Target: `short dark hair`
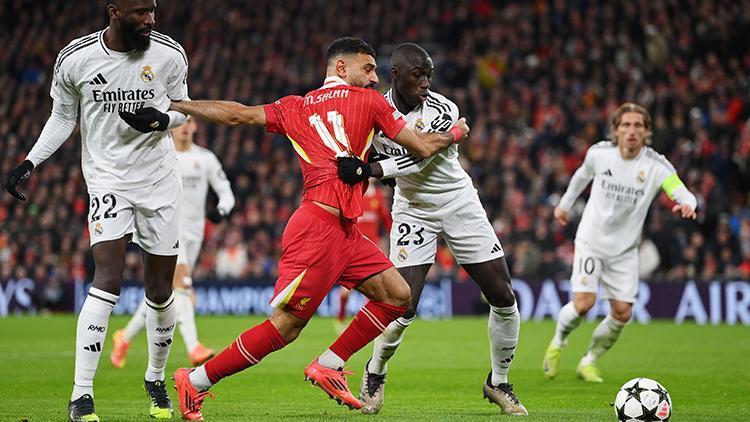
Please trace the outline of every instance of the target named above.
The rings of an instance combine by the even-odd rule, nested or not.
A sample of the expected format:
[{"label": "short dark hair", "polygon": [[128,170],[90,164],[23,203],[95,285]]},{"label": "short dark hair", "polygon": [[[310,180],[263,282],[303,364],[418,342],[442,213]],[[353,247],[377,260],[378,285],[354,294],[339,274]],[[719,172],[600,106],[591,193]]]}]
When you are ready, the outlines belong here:
[{"label": "short dark hair", "polygon": [[326,57],[327,62],[333,58],[341,55],[356,54],[360,53],[370,55],[374,58],[376,57],[376,53],[373,47],[360,38],[350,37],[343,37],[338,39],[337,39],[331,43],[327,50]]}]

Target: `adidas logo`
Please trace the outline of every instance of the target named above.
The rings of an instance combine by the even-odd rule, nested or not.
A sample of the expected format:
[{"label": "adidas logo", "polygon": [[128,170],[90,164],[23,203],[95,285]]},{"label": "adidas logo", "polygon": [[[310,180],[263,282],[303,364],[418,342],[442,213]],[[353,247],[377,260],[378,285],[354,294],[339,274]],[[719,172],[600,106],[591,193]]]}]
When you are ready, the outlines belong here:
[{"label": "adidas logo", "polygon": [[493,247],[491,251],[491,255],[493,253],[497,253],[501,252],[502,249],[501,249],[500,245],[496,243]]},{"label": "adidas logo", "polygon": [[602,172],[602,175],[608,176],[612,176],[612,173],[610,169],[605,170],[607,171]]},{"label": "adidas logo", "polygon": [[167,339],[163,342],[159,342],[153,343],[157,346],[162,347],[167,347],[172,343],[172,339]]},{"label": "adidas logo", "polygon": [[93,85],[101,85],[106,84],[108,83],[101,73],[98,73],[96,77],[88,84]]},{"label": "adidas logo", "polygon": [[95,352],[101,352],[101,343],[99,342],[94,343],[96,344],[92,344],[88,346],[84,346],[83,349],[88,351]]}]

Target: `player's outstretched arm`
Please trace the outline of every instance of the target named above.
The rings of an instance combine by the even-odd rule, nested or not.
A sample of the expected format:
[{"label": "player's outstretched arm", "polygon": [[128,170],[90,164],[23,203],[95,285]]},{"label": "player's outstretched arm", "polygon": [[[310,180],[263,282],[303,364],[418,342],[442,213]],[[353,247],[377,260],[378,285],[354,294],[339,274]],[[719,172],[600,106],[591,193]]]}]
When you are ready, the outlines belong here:
[{"label": "player's outstretched arm", "polygon": [[393,139],[393,141],[404,147],[417,157],[423,158],[427,158],[441,151],[454,143],[458,143],[464,141],[467,137],[470,130],[464,118],[460,118],[452,128],[448,132],[434,133],[417,133],[406,125]]},{"label": "player's outstretched arm", "polygon": [[697,203],[697,199],[687,188],[676,173],[673,173],[663,181],[661,187],[669,197],[678,203],[672,208],[672,212],[679,215],[683,218],[696,220],[697,216],[696,211]]},{"label": "player's outstretched arm", "polygon": [[78,105],[77,100],[67,105],[58,101],[53,101],[52,112],[39,137],[24,161],[8,174],[4,186],[11,195],[20,200],[25,201],[27,197],[22,193],[17,191],[18,186],[28,179],[32,170],[55,152],[71,135],[76,125]]},{"label": "player's outstretched arm", "polygon": [[233,101],[209,100],[197,100],[195,101],[172,101],[170,109],[194,116],[200,119],[219,124],[231,126],[245,125],[256,126],[266,126],[266,117],[263,105],[253,106],[247,106]]}]

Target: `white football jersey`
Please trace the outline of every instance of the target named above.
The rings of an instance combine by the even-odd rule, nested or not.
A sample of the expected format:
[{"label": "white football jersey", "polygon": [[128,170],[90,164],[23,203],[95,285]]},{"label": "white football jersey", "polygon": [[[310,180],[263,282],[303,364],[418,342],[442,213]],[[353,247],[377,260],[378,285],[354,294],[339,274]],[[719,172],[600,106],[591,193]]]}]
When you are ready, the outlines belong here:
[{"label": "white football jersey", "polygon": [[57,102],[70,105],[79,104],[80,126],[82,141],[82,172],[89,188],[105,188],[126,189],[150,186],[178,166],[170,130],[152,132],[144,134],[131,127],[118,116],[119,111],[133,111],[138,108],[153,107],[166,113],[171,100],[182,100],[188,98],[187,79],[188,61],[183,48],[168,36],[152,31],[150,45],[145,52],[117,52],[106,47],[104,39],[106,29],[74,40],[60,51],[54,66],[51,96]]},{"label": "white football jersey", "polygon": [[234,204],[234,197],[228,180],[217,157],[210,150],[193,144],[188,151],[177,151],[177,156],[181,173],[183,190],[183,199],[180,230],[180,235],[182,239],[200,242],[203,240],[205,220],[205,208],[209,184],[219,198],[219,204],[225,204],[230,210]]},{"label": "white football jersey", "polygon": [[[443,204],[454,198],[454,191],[472,185],[471,178],[458,162],[458,144],[454,144],[434,156],[424,159],[412,155],[403,147],[397,144],[380,133],[374,141],[374,147],[379,153],[391,157],[380,162],[385,172],[385,178],[396,177],[397,184],[393,201],[403,201],[415,203]],[[414,131],[429,132],[447,132],[457,120],[459,114],[457,106],[443,95],[429,90],[427,100],[403,117]],[[388,102],[395,108],[395,104],[392,98],[392,89],[384,94]]]},{"label": "white football jersey", "polygon": [[[614,257],[638,246],[643,225],[652,201],[667,178],[676,174],[675,168],[665,157],[647,146],[643,147],[638,156],[632,159],[623,159],[617,146],[610,141],[606,140],[595,144],[588,149],[583,163],[573,176],[567,189],[558,206],[564,210],[570,210],[576,199],[589,183],[593,180],[590,195],[577,230],[575,242],[604,257]],[[675,198],[679,203],[691,203],[695,207],[695,198],[685,189],[683,194]]]}]

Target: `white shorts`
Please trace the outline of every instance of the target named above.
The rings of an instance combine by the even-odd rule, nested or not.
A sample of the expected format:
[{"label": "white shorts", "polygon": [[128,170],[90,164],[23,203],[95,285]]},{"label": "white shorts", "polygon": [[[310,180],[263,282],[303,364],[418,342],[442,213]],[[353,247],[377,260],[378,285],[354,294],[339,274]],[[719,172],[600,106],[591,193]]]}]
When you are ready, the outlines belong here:
[{"label": "white shorts", "polygon": [[636,303],[639,282],[638,271],[638,249],[634,248],[614,258],[609,258],[593,253],[584,246],[576,243],[574,255],[573,269],[571,277],[571,285],[573,293],[592,293],[597,294],[600,282],[602,287],[601,299],[614,300],[630,303]]},{"label": "white shorts", "polygon": [[90,188],[88,192],[90,199],[88,219],[88,225],[91,245],[104,241],[115,240],[132,233],[132,240],[148,253],[164,256],[173,256],[178,254],[179,224],[182,199],[182,188],[181,181],[176,172],[171,173],[149,187],[126,190]]},{"label": "white shorts", "polygon": [[200,250],[202,241],[198,241],[190,240],[180,239],[178,252],[177,265],[183,264],[188,266],[192,272],[195,267]]},{"label": "white shorts", "polygon": [[390,259],[396,268],[400,268],[434,263],[437,249],[437,236],[441,235],[459,264],[470,264],[490,261],[504,256],[504,252],[492,226],[489,222],[485,211],[479,199],[476,189],[469,187],[458,192],[455,199],[443,205],[408,203],[404,201],[395,201],[392,212],[393,221],[390,237]]}]

